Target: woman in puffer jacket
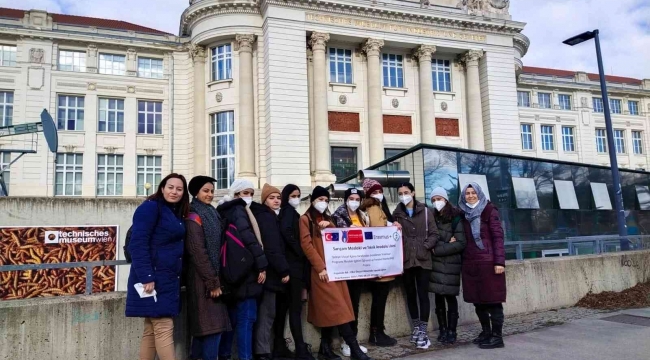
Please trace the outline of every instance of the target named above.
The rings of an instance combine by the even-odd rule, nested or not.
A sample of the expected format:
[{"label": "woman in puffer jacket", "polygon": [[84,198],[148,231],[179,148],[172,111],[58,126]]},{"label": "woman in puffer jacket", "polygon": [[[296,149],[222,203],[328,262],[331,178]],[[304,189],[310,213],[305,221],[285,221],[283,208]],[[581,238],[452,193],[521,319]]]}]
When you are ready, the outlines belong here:
[{"label": "woman in puffer jacket", "polygon": [[462,254],[466,246],[466,241],[462,219],[461,211],[450,204],[448,200],[448,194],[444,188],[436,187],[431,194],[431,200],[434,206],[434,215],[440,238],[433,250],[433,269],[429,281],[429,292],[435,293],[435,311],[439,326],[438,342],[452,344],[456,342],[457,334],[456,329],[458,321],[458,304],[457,297],[460,291]]}]

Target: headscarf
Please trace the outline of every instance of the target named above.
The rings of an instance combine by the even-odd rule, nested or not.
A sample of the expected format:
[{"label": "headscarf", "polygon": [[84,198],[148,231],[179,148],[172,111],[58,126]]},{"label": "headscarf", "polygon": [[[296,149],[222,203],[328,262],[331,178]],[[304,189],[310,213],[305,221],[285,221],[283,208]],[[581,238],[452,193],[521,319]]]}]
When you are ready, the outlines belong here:
[{"label": "headscarf", "polygon": [[289,206],[294,207],[289,204],[289,198],[292,192],[296,190],[300,190],[300,188],[296,185],[292,184],[288,184],[283,187],[281,194],[281,207]]},{"label": "headscarf", "polygon": [[[483,211],[488,203],[488,199],[478,184],[474,182],[471,182],[464,187],[460,195],[459,208],[464,211],[466,219],[470,222],[472,234],[474,239],[474,241],[478,248],[482,250],[484,249],[484,245],[480,235],[481,221],[481,215]],[[466,204],[465,194],[468,187],[472,187],[478,195],[478,203],[473,209]]]},{"label": "headscarf", "polygon": [[221,219],[216,209],[211,205],[203,203],[194,197],[190,204],[190,212],[196,213],[200,217],[205,239],[205,245],[211,265],[218,274],[220,270],[220,259],[221,239],[223,231]]}]

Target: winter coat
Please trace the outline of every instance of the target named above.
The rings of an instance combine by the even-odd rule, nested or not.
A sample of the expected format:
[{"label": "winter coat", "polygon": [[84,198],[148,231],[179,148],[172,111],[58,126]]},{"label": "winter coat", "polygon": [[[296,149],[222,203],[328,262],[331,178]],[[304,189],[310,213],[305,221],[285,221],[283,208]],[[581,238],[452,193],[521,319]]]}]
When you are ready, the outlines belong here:
[{"label": "winter coat", "polygon": [[[451,295],[456,296],[460,293],[462,254],[466,246],[466,241],[462,219],[457,209],[449,221],[442,220],[441,216],[436,216],[436,226],[441,237],[434,247],[433,262],[433,266],[429,281],[429,291],[441,295]],[[449,242],[453,236],[457,240],[454,242]]]},{"label": "winter coat", "polygon": [[[352,226],[352,221],[348,211],[347,204],[343,203],[345,204],[340,205],[332,215],[332,217],[335,227],[340,228],[348,228]],[[365,214],[358,209],[357,209],[356,213],[360,222],[361,222],[362,226],[367,226],[368,220]]]},{"label": "winter coat", "polygon": [[[311,276],[311,284],[310,295],[308,305],[308,321],[317,327],[330,327],[345,324],[355,320],[354,313],[346,281],[339,281],[335,282],[331,281],[326,283],[321,281],[318,274],[326,269],[324,257],[324,250],[321,232],[317,225],[314,225],[309,214],[306,214],[300,217],[300,227],[301,245],[304,252],[311,265],[310,278]],[[332,223],[329,227],[334,227]]]},{"label": "winter coat", "polygon": [[215,270],[209,258],[205,243],[205,234],[202,226],[198,221],[186,219],[185,223],[187,230],[185,245],[186,257],[186,283],[188,306],[187,310],[190,332],[192,336],[204,336],[232,330],[227,307],[223,301],[223,297],[213,299],[209,295],[210,291],[218,289],[221,285],[217,269]]},{"label": "winter coat", "polygon": [[402,225],[403,264],[404,270],[416,267],[420,267],[427,270],[432,270],[432,259],[431,252],[439,238],[438,230],[435,221],[435,217],[431,209],[427,208],[424,203],[414,200],[413,218],[407,214],[405,204],[399,203],[393,213],[394,220]]},{"label": "winter coat", "polygon": [[488,203],[481,215],[481,236],[484,246],[483,251],[477,247],[473,239],[470,223],[463,218],[463,224],[467,241],[466,247],[463,253],[462,275],[463,295],[465,302],[477,304],[485,304],[502,303],[506,301],[506,281],[505,274],[495,275],[494,266],[498,265],[505,267],[504,234],[498,210],[492,203]]},{"label": "winter coat", "polygon": [[254,202],[249,206],[256,219],[259,227],[264,247],[264,252],[269,265],[267,269],[266,278],[264,285],[264,289],[274,292],[285,291],[285,284],[282,283],[281,279],[290,275],[290,268],[285,255],[285,246],[280,233],[278,216],[268,206]]},{"label": "winter coat", "polygon": [[232,295],[236,299],[240,300],[259,297],[262,293],[263,289],[263,285],[257,283],[259,273],[266,270],[268,263],[264,251],[258,241],[253,230],[246,208],[246,203],[242,198],[237,198],[221,204],[217,208],[222,218],[226,220],[228,224],[233,224],[237,229],[244,245],[252,255],[255,261],[255,269],[252,269],[249,275],[239,284],[232,285],[230,289]]},{"label": "winter coat", "polygon": [[381,202],[374,198],[365,198],[362,202],[360,209],[366,213],[368,218],[368,226],[373,227],[382,227],[387,226],[388,219],[381,206]]},{"label": "winter coat", "polygon": [[291,281],[300,280],[304,284],[309,275],[309,267],[300,243],[300,227],[299,229],[300,216],[293,206],[288,204],[282,206],[279,215],[281,237],[284,242],[285,248],[285,254],[289,267]]},{"label": "winter coat", "polygon": [[[132,257],[132,262],[128,280],[126,308],[125,313],[127,317],[149,317],[153,318],[174,317],[180,313],[180,291],[183,260],[185,229],[183,220],[175,214],[171,205],[162,200],[147,200],[137,208],[133,216],[132,233],[128,249]],[[134,286],[137,282],[144,284],[155,281],[156,300],[152,297],[140,298]]]}]

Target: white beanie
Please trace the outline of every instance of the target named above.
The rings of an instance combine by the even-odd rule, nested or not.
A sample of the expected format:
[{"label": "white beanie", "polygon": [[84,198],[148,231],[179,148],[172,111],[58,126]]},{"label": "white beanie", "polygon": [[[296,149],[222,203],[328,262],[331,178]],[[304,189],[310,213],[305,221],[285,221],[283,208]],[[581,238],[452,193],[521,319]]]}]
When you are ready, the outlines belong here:
[{"label": "white beanie", "polygon": [[444,188],[440,187],[435,187],[437,188],[434,188],[431,194],[430,198],[434,198],[432,197],[437,196],[443,197],[445,200],[449,201],[447,192]]},{"label": "white beanie", "polygon": [[230,185],[228,194],[221,199],[218,204],[220,205],[233,199],[235,194],[240,192],[246,189],[254,189],[253,183],[249,180],[239,178],[241,179],[235,179],[233,183]]}]

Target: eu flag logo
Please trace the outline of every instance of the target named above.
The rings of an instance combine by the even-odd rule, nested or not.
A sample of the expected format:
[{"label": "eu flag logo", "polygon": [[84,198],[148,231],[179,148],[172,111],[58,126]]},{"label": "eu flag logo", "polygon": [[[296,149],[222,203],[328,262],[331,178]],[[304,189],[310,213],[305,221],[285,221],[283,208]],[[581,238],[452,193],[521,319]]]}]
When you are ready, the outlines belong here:
[{"label": "eu flag logo", "polygon": [[364,236],[365,240],[373,240],[373,233],[370,231],[366,232],[364,232]]}]

